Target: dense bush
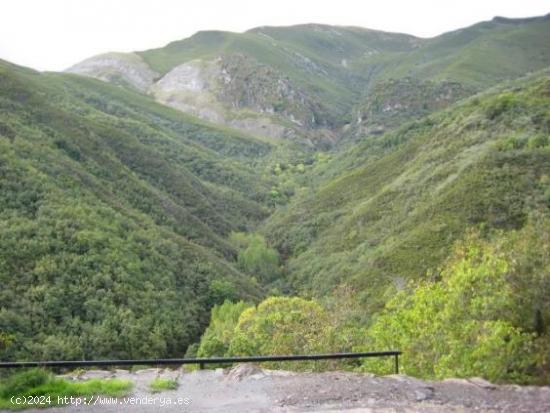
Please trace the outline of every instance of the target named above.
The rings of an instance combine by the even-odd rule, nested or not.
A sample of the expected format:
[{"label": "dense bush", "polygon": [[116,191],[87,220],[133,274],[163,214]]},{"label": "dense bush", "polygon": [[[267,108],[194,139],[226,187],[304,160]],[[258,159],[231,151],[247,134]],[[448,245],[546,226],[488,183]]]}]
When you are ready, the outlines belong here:
[{"label": "dense bush", "polygon": [[231,239],[239,246],[240,250],[238,254],[238,264],[243,271],[255,277],[265,284],[273,281],[280,277],[281,273],[280,262],[280,258],[278,252],[274,249],[268,246],[264,237],[258,234],[253,234],[233,233]]},{"label": "dense bush", "polygon": [[265,217],[267,210],[264,203],[272,183],[255,173],[251,158],[268,156],[273,148],[271,144],[230,131],[208,126],[129,91],[85,78],[33,72],[0,62],[0,330],[0,359],[77,359],[182,356],[190,343],[197,341],[207,323],[210,307],[227,299],[253,298],[260,295],[259,285],[237,268],[237,249],[226,239],[231,231],[243,230]]},{"label": "dense bush", "polygon": [[227,354],[232,338],[233,340],[235,328],[243,311],[253,305],[242,301],[235,303],[226,300],[223,304],[214,306],[211,311],[211,316],[210,323],[201,338],[197,353],[197,357],[221,357]]},{"label": "dense bush", "polygon": [[272,297],[261,302],[258,306],[247,309],[240,316],[229,346],[229,354],[238,355],[304,354],[315,353],[326,349],[330,324],[328,315],[325,311],[317,302],[295,297],[290,298],[284,297]]},{"label": "dense bush", "polygon": [[[547,298],[550,294],[550,240],[548,234],[550,221],[545,219],[530,224],[521,231],[498,235],[491,241],[482,240],[478,233],[472,233],[462,242],[457,245],[453,254],[442,269],[439,280],[422,282],[410,290],[402,290],[387,305],[368,332],[368,346],[376,348],[395,348],[403,351],[402,364],[404,372],[415,376],[433,378],[482,376],[490,380],[522,382],[543,381],[548,372],[548,359],[546,323],[550,320],[550,308]],[[388,370],[384,363],[367,362],[364,368],[378,371]]]},{"label": "dense bush", "polygon": [[[293,297],[270,297],[256,306],[242,302],[236,303],[226,302],[222,305],[213,308],[211,322],[201,339],[197,355],[201,357],[224,356],[284,355],[293,354],[311,354],[330,350],[333,337],[333,330],[331,321],[327,313],[316,301]],[[281,363],[266,363],[267,367],[291,369],[320,368],[324,363],[297,363],[283,362]]]}]

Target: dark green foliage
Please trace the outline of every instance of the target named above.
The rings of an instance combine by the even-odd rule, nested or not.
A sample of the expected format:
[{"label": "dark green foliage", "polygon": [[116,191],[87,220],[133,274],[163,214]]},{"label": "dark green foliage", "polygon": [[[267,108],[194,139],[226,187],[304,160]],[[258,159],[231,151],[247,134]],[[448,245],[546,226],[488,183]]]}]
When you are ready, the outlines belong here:
[{"label": "dark green foliage", "polygon": [[0,352],[5,350],[12,344],[13,340],[13,336],[6,333],[0,331]]},{"label": "dark green foliage", "polygon": [[[225,239],[231,231],[246,229],[265,217],[267,194],[272,183],[262,178],[253,178],[253,153],[260,159],[270,153],[271,147],[263,141],[207,126],[154,103],[144,97],[93,80],[50,74],[39,74],[0,63],[0,117],[3,131],[0,139],[0,328],[13,342],[2,353],[2,359],[76,359],[181,356],[189,344],[197,340],[207,321],[209,307],[228,298],[251,297],[260,294],[258,285],[238,270],[236,263],[237,250]],[[240,153],[242,147],[247,147],[248,158]]]},{"label": "dark green foliage", "polygon": [[[462,237],[466,227],[483,224],[488,228],[517,229],[523,226],[530,211],[547,208],[546,181],[550,175],[550,153],[545,146],[529,145],[503,150],[501,145],[511,136],[530,137],[545,133],[545,120],[550,108],[550,99],[540,92],[546,90],[548,78],[543,76],[513,85],[513,90],[497,91],[479,96],[421,121],[409,124],[392,133],[365,141],[338,155],[327,164],[317,167],[318,176],[316,185],[296,196],[289,207],[278,210],[268,220],[262,232],[286,258],[287,269],[296,291],[325,295],[342,283],[348,283],[358,291],[358,297],[371,312],[381,307],[387,298],[388,287],[401,285],[411,278],[420,278],[429,268],[436,268],[448,255],[454,241]],[[504,105],[499,115],[492,120],[486,116],[485,108],[500,106],[501,100],[517,102]]]},{"label": "dark green foliage", "polygon": [[220,304],[227,300],[232,301],[238,299],[239,294],[235,285],[235,284],[227,280],[219,279],[213,279],[210,284],[209,291],[210,305]]},{"label": "dark green foliage", "polygon": [[238,264],[243,271],[259,279],[264,285],[274,281],[280,277],[281,273],[279,253],[276,250],[268,246],[264,237],[258,234],[253,234],[233,233],[231,239],[238,245],[240,250],[238,254]]}]

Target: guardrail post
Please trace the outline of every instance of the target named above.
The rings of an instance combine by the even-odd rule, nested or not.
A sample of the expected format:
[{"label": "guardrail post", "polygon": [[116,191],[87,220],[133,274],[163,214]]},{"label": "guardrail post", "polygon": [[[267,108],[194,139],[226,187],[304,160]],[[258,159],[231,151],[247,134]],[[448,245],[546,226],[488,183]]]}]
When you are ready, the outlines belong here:
[{"label": "guardrail post", "polygon": [[395,374],[399,374],[399,355],[398,353],[394,355],[395,359]]}]

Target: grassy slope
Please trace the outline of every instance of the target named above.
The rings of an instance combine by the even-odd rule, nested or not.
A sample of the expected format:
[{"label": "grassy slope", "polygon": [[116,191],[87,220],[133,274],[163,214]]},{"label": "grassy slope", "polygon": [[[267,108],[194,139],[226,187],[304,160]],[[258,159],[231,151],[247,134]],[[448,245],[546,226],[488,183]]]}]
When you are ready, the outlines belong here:
[{"label": "grassy slope", "polygon": [[380,75],[380,79],[398,78],[409,76],[432,80],[451,80],[461,82],[466,86],[482,89],[502,81],[525,75],[526,73],[542,69],[550,64],[550,50],[546,42],[550,34],[550,16],[544,16],[531,19],[512,19],[504,21],[497,18],[455,31],[444,34],[424,41],[414,50],[389,56],[385,55],[367,57],[355,63],[366,68],[377,65],[384,68]]},{"label": "grassy slope", "polygon": [[[259,295],[259,287],[234,267],[235,249],[225,238],[231,231],[250,229],[267,215],[266,201],[272,183],[269,176],[262,177],[263,164],[275,149],[273,143],[207,125],[153,102],[148,98],[101,82],[72,75],[44,74],[0,62],[0,281],[3,287],[0,293],[0,331],[16,334],[8,357],[72,358],[157,356],[183,354],[187,345],[196,339],[207,319],[207,308],[223,294],[235,294],[249,297]],[[225,284],[212,284],[214,279],[225,280]]]},{"label": "grassy slope", "polygon": [[548,211],[544,198],[550,174],[550,155],[548,144],[550,129],[550,80],[547,73],[536,80],[514,84],[510,90],[493,92],[474,98],[376,139],[367,140],[336,157],[323,170],[317,170],[319,183],[290,205],[277,211],[267,222],[264,231],[276,246],[287,256],[290,281],[299,291],[323,295],[341,283],[350,283],[362,292],[360,297],[372,310],[385,301],[384,293],[391,286],[400,286],[408,279],[422,276],[430,268],[435,269],[448,254],[453,241],[461,238],[466,228],[482,224],[487,228],[520,228],[531,210]]},{"label": "grassy slope", "polygon": [[[327,106],[332,116],[340,119],[340,125],[353,121],[354,107],[363,105],[371,96],[373,86],[380,81],[410,77],[422,80],[459,82],[470,93],[484,89],[501,81],[511,79],[550,65],[550,52],[546,40],[550,35],[550,19],[544,16],[531,19],[495,19],[429,39],[420,39],[412,36],[351,27],[342,27],[313,24],[284,27],[259,27],[244,33],[235,33],[216,31],[200,32],[189,38],[171,43],[163,48],[139,52],[145,61],[155,70],[163,74],[182,62],[194,59],[212,59],[223,54],[239,53],[248,55],[278,70]],[[403,122],[412,116],[403,116]]]},{"label": "grassy slope", "polygon": [[[547,40],[550,35],[550,16],[543,16],[529,19],[495,19],[428,39],[417,40],[415,48],[407,51],[397,51],[368,54],[352,62],[352,70],[369,80],[363,84],[361,96],[354,109],[366,130],[358,130],[354,122],[343,138],[357,139],[374,132],[382,126],[385,130],[397,127],[408,121],[431,113],[464,97],[486,89],[500,82],[513,79],[544,68],[550,65],[550,51]],[[414,90],[409,87],[415,85]]]},{"label": "grassy slope", "polygon": [[358,28],[345,28],[316,25],[304,25],[284,28],[261,27],[242,34],[216,31],[200,32],[187,39],[171,43],[163,48],[139,52],[145,61],[155,70],[164,73],[182,62],[195,59],[212,59],[222,54],[239,53],[248,55],[278,70],[302,87],[319,98],[337,114],[344,116],[350,108],[356,95],[356,90],[352,87],[362,79],[359,75],[350,71],[342,65],[342,58],[351,59],[360,56],[375,47],[402,50],[410,48],[411,35],[386,34]]}]

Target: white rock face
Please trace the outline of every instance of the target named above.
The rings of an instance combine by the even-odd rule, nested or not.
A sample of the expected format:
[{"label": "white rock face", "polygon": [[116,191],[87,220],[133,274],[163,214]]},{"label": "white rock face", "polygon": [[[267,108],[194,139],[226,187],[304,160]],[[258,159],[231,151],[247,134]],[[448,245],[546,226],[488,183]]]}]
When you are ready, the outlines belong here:
[{"label": "white rock face", "polygon": [[159,74],[151,69],[143,60],[140,56],[134,53],[108,53],[89,58],[67,69],[66,72],[81,74],[99,79],[105,81],[116,83],[117,77],[126,82],[140,91],[144,92],[151,86]]},{"label": "white rock face", "polygon": [[193,62],[185,63],[176,67],[169,72],[157,82],[154,88],[166,92],[173,92],[188,91],[199,92],[205,90],[207,83],[203,76],[203,74],[200,66],[200,62],[197,61]]},{"label": "white rock face", "polygon": [[217,99],[214,93],[215,88],[221,73],[217,60],[205,62],[200,60],[194,60],[180,65],[170,71],[153,85],[149,88],[149,92],[157,101],[187,113],[192,114],[206,120],[217,123],[226,123],[224,108]]}]

